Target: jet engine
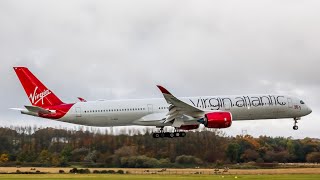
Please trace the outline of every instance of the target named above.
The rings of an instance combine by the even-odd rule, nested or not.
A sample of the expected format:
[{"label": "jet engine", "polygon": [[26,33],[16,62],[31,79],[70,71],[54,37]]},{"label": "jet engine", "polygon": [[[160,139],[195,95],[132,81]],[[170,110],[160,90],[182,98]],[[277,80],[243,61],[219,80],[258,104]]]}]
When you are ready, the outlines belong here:
[{"label": "jet engine", "polygon": [[220,111],[222,112],[213,112],[205,114],[205,116],[202,121],[205,127],[210,128],[227,128],[231,126],[232,122],[232,114],[230,112],[226,112]]}]

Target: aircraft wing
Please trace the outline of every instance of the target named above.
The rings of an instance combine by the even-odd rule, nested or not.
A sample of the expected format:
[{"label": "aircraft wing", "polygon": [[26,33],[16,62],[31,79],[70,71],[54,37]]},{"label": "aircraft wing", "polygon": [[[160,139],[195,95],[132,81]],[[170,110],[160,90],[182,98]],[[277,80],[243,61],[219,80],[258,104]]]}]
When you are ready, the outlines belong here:
[{"label": "aircraft wing", "polygon": [[168,104],[170,104],[169,109],[169,113],[166,115],[168,116],[164,122],[164,123],[172,121],[176,119],[185,119],[182,117],[189,116],[190,116],[194,118],[198,118],[203,116],[205,112],[199,109],[180,100],[171,94],[168,90],[163,87],[159,85],[157,87],[159,88]]}]

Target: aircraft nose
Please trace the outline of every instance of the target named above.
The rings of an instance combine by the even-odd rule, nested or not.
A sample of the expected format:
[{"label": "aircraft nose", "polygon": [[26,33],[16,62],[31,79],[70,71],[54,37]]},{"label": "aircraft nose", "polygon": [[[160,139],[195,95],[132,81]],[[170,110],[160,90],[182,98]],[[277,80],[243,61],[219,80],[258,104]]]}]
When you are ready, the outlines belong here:
[{"label": "aircraft nose", "polygon": [[313,110],[309,107],[307,107],[307,112],[309,115],[312,111]]}]

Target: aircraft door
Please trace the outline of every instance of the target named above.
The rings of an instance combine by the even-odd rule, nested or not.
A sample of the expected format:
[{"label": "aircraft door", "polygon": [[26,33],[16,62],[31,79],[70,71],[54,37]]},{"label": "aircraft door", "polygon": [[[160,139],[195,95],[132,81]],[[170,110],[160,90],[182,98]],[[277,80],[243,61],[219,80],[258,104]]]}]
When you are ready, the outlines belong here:
[{"label": "aircraft door", "polygon": [[76,117],[81,117],[81,108],[80,107],[76,107],[75,109],[76,115]]},{"label": "aircraft door", "polygon": [[148,104],[147,107],[149,113],[152,113],[153,111],[153,105],[152,104]]},{"label": "aircraft door", "polygon": [[291,108],[293,107],[293,103],[291,98],[286,99],[288,100],[288,107]]}]

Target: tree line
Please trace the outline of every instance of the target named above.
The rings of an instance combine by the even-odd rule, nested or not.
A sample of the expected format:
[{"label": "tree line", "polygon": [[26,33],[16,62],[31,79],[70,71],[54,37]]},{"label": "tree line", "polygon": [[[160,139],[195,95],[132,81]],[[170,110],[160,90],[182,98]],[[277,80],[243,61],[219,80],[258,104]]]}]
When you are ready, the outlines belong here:
[{"label": "tree line", "polygon": [[311,138],[295,139],[288,137],[275,137],[261,136],[256,138],[249,135],[227,136],[218,130],[206,129],[188,132],[186,137],[182,138],[172,138],[156,139],[152,138],[151,129],[136,130],[132,131],[127,134],[120,134],[116,135],[111,132],[95,132],[84,130],[77,130],[57,129],[49,128],[41,129],[34,127],[13,127],[9,128],[0,128],[0,166],[14,166],[18,165],[27,166],[45,166],[64,167],[72,165],[80,165],[90,167],[123,167],[144,168],[161,167],[165,168],[176,167],[211,167],[217,164],[227,164],[252,162],[261,163],[302,163],[306,162],[315,163],[320,163],[320,140]]}]

